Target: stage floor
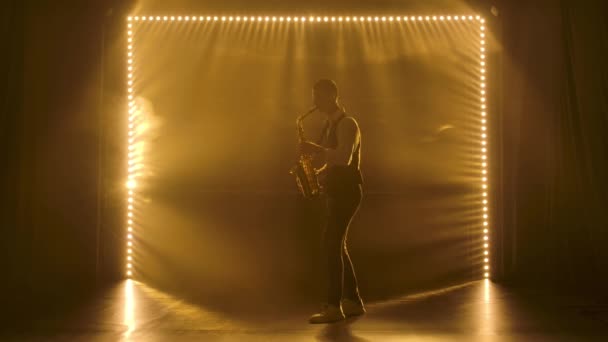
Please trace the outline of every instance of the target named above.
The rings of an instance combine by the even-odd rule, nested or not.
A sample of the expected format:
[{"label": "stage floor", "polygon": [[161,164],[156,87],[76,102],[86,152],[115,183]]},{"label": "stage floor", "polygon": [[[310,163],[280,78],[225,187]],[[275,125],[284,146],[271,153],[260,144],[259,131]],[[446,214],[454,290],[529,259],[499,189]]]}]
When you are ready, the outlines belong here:
[{"label": "stage floor", "polygon": [[307,307],[273,307],[271,298],[255,316],[255,308],[248,302],[234,303],[234,307],[242,306],[247,314],[240,314],[212,311],[199,304],[193,304],[136,282],[126,281],[112,288],[67,313],[20,324],[10,332],[10,328],[0,335],[1,341],[210,341],[400,341],[608,341],[608,307],[568,297],[517,292],[489,282],[481,281],[424,293],[420,293],[381,303],[368,303],[368,314],[363,317],[330,325],[308,325],[307,318],[316,308],[316,302]]}]

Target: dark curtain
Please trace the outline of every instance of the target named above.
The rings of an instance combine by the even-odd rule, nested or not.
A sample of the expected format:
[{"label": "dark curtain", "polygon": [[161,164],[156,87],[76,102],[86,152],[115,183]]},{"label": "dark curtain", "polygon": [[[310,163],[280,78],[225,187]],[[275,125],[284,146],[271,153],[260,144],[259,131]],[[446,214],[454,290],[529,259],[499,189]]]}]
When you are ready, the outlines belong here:
[{"label": "dark curtain", "polygon": [[[101,84],[104,31],[114,41],[124,21],[125,5],[114,7],[115,15],[108,15],[112,3],[90,2],[8,1],[0,3],[0,37],[3,43],[0,58],[0,192],[0,302],[27,315],[27,303],[47,308],[40,300],[52,301],[61,296],[84,295],[91,292],[98,285],[121,277],[124,259],[117,255],[118,245],[123,246],[123,226],[103,219],[102,215],[110,212],[115,218],[121,214],[115,207],[100,211],[108,192],[99,176],[103,171],[100,145],[104,144],[100,123],[103,116],[100,97],[104,94]],[[104,21],[110,29],[102,29]],[[116,180],[123,176],[112,175]]]},{"label": "dark curtain", "polygon": [[515,284],[576,288],[604,288],[608,283],[608,219],[607,208],[608,142],[606,133],[608,114],[608,28],[605,2],[577,1],[572,0],[546,1],[528,2],[505,2],[501,13],[503,54],[503,88],[500,107],[502,152],[497,155],[502,165],[497,206],[501,223],[496,235],[498,254],[495,267],[495,277]]},{"label": "dark curtain", "polygon": [[23,163],[20,151],[22,147],[21,142],[23,135],[23,77],[23,8],[21,2],[17,0],[7,0],[0,3],[0,38],[2,42],[2,53],[0,53],[0,115],[0,249],[0,274],[2,274],[2,294],[10,293],[19,287],[15,284],[20,272],[19,265],[23,256],[20,252],[24,200],[24,181],[21,175],[21,167]]}]

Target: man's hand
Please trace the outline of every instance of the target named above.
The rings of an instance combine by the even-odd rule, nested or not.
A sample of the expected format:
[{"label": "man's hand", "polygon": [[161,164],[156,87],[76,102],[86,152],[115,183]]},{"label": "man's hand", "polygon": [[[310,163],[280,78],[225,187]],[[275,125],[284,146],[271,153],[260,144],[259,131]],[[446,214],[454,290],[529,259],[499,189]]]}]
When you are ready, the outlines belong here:
[{"label": "man's hand", "polygon": [[305,141],[299,144],[299,152],[303,154],[313,154],[320,153],[325,151],[325,148],[309,141]]},{"label": "man's hand", "polygon": [[326,164],[322,167],[314,170],[317,175],[317,178],[321,184],[322,185],[324,184],[327,176],[327,164]]}]

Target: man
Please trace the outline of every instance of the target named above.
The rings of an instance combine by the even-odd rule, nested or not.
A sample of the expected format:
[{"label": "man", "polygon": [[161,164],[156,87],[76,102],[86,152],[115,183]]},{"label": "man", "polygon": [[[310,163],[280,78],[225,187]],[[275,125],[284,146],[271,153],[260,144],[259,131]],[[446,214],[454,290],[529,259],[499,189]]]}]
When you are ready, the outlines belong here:
[{"label": "man", "polygon": [[317,171],[323,181],[327,204],[327,223],[324,233],[324,244],[327,255],[327,262],[329,274],[329,283],[327,303],[323,305],[321,312],[314,315],[310,318],[310,323],[328,323],[338,321],[348,317],[365,314],[365,309],[358,290],[357,281],[351,260],[346,247],[346,239],[348,228],[352,218],[357,211],[362,197],[362,186],[363,182],[360,170],[360,158],[361,136],[357,121],[352,117],[346,115],[338,103],[338,88],[333,80],[322,79],[315,83],[313,90],[313,101],[318,110],[327,116],[326,124],[323,136],[319,144],[306,141],[299,145],[301,153],[320,153],[326,162],[324,166]]}]

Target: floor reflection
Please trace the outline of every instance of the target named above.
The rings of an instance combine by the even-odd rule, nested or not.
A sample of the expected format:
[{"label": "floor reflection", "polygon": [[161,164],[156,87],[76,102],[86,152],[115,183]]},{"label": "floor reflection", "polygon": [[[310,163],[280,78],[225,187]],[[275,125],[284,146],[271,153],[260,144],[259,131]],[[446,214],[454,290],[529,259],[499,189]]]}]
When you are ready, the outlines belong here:
[{"label": "floor reflection", "polygon": [[491,335],[496,333],[495,317],[495,313],[494,313],[496,302],[492,300],[492,286],[491,282],[487,279],[485,279],[481,288],[482,292],[481,294],[483,299],[480,304],[481,308],[480,307],[481,316],[479,320],[480,326],[480,333],[486,335]]},{"label": "floor reflection", "polygon": [[124,337],[129,338],[131,334],[136,328],[135,313],[135,308],[134,287],[135,285],[133,280],[129,279],[124,282],[124,323],[127,328],[124,334]]},{"label": "floor reflection", "polygon": [[432,291],[414,294],[379,303],[367,303],[367,315],[328,325],[309,325],[307,319],[318,303],[312,303],[310,308],[283,306],[270,312],[259,310],[249,302],[236,302],[234,307],[253,313],[235,315],[230,312],[212,310],[202,304],[196,304],[130,279],[98,295],[92,300],[83,301],[78,309],[71,308],[60,315],[56,314],[29,322],[26,329],[22,328],[13,335],[0,332],[0,340],[19,341],[37,340],[86,341],[200,341],[295,342],[316,340],[326,342],[405,341],[546,341],[563,340],[608,341],[608,324],[590,319],[552,298],[540,299],[538,295],[522,295],[487,281],[480,281]]}]

